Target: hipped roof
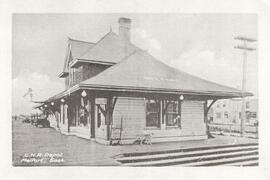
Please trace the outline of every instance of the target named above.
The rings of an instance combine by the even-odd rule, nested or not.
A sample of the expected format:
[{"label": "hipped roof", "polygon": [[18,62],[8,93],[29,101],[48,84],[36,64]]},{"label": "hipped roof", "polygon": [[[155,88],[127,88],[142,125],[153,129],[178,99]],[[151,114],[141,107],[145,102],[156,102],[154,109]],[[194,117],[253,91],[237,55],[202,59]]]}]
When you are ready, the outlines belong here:
[{"label": "hipped roof", "polygon": [[79,87],[105,88],[123,90],[131,90],[129,89],[138,90],[151,90],[168,91],[177,92],[192,93],[206,94],[220,96],[227,96],[231,97],[248,96],[253,94],[244,92],[244,95],[240,90],[208,81],[184,72],[169,66],[156,59],[144,51],[136,49],[133,53],[126,57],[121,61],[117,64],[109,68],[96,76],[84,81],[79,84]]},{"label": "hipped roof", "polygon": [[102,38],[90,49],[80,56],[77,59],[93,61],[97,61],[113,63],[117,63],[121,60],[126,56],[133,52],[134,50],[139,49],[134,45],[130,43],[130,42],[123,39],[112,31],[110,31]]},{"label": "hipped roof", "polygon": [[80,89],[84,89],[86,88],[98,90],[123,91],[131,91],[136,92],[140,91],[153,92],[161,92],[180,93],[213,96],[220,98],[229,98],[247,96],[252,96],[252,94],[247,92],[242,93],[240,90],[212,82],[203,79],[184,72],[169,66],[158,60],[146,52],[137,47],[131,43],[122,39],[118,35],[111,31],[110,31],[96,43],[92,43],[88,42],[71,39],[69,37],[69,45],[72,58],[84,60],[90,63],[95,63],[94,61],[111,63],[115,64],[99,74],[85,81],[81,82],[77,85],[48,99],[50,101],[60,98]]}]

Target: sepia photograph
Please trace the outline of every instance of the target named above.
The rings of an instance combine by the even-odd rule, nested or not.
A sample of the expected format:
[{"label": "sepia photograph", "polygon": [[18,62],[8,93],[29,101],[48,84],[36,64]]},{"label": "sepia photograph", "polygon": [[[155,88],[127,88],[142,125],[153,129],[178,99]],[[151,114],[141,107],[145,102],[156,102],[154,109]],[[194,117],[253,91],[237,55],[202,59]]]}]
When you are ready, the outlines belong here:
[{"label": "sepia photograph", "polygon": [[214,167],[219,166],[234,167],[259,166],[259,126],[258,59],[258,14],[246,13],[83,13],[78,14],[74,13],[13,13],[12,21],[12,118],[12,166],[17,167],[50,166],[153,167]]}]

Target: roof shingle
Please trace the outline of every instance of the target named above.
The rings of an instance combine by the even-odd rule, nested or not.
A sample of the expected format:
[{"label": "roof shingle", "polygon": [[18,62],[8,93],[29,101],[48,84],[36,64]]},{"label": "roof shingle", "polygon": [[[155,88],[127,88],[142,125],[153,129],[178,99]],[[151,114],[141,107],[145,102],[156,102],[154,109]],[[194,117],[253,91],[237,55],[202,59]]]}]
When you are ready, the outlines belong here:
[{"label": "roof shingle", "polygon": [[[176,69],[165,64],[158,60],[157,60],[146,52],[141,50],[137,50],[129,56],[125,58],[120,62],[104,71],[96,76],[84,81],[80,83],[81,86],[102,87],[106,87],[129,88],[152,89],[159,89],[179,91],[186,92],[203,92],[229,94],[233,93],[241,97],[242,93],[240,90],[222,85],[205,80]],[[245,95],[251,95],[249,92]]]},{"label": "roof shingle", "polygon": [[138,49],[136,46],[122,39],[116,34],[111,31],[108,33],[89,50],[82,55],[83,56],[78,57],[78,59],[89,60],[117,63],[118,62],[126,56],[133,52],[134,50]]}]

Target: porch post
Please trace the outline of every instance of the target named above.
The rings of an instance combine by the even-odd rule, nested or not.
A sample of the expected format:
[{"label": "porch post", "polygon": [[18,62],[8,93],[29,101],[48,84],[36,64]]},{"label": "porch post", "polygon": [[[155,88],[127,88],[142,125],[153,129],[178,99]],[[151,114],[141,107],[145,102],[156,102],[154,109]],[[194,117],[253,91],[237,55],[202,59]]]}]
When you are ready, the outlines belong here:
[{"label": "porch post", "polygon": [[160,125],[161,129],[165,129],[166,127],[165,123],[165,119],[164,104],[164,100],[161,100],[160,103],[160,116],[161,120],[160,121]]},{"label": "porch post", "polygon": [[55,115],[57,126],[58,129],[59,127],[59,111],[58,107],[55,111],[54,115]]},{"label": "porch post", "polygon": [[61,102],[60,107],[60,121],[62,125],[64,122],[64,104],[65,103]]},{"label": "porch post", "polygon": [[107,128],[107,140],[111,139],[110,138],[110,124],[109,126],[110,117],[109,113],[106,113],[105,121],[107,121],[107,126],[106,124]]},{"label": "porch post", "polygon": [[206,125],[206,133],[209,139],[210,134],[208,122],[207,117],[208,113],[207,108],[208,110],[207,105],[207,99],[204,103],[204,121]]},{"label": "porch post", "polygon": [[180,119],[178,119],[178,123],[177,121],[178,127],[180,127],[182,130],[182,106],[183,100],[180,100],[179,98],[178,103],[178,113],[180,117]]},{"label": "porch post", "polygon": [[90,109],[91,113],[90,111],[91,120],[90,118],[91,122],[91,126],[90,124],[91,130],[91,138],[95,138],[95,98],[91,98],[90,101]]},{"label": "porch post", "polygon": [[113,113],[114,109],[117,99],[117,97],[114,98],[111,96],[112,97],[108,97],[107,100],[106,108],[105,112],[106,110],[105,118],[105,122],[107,126],[107,140],[110,140],[111,134],[111,130],[110,126],[112,125],[113,117]]},{"label": "porch post", "polygon": [[70,104],[68,103],[66,103],[66,107],[65,109],[66,117],[65,115],[66,119],[68,134],[70,131],[70,117],[71,119],[70,114],[70,109],[71,111]]},{"label": "porch post", "polygon": [[111,139],[110,138],[110,129],[111,119],[111,115],[110,110],[111,112],[110,108],[111,110],[112,98],[110,97],[107,98],[106,109],[105,121],[107,128],[107,140]]},{"label": "porch post", "polygon": [[[86,100],[87,104],[86,108],[87,112],[87,124],[89,128],[89,133],[91,130],[91,122],[89,121],[91,121],[90,117],[91,119],[91,114],[90,109],[91,111],[90,107],[91,109],[90,104],[90,102],[89,97],[85,97],[88,98]],[[91,135],[90,136],[91,138]]]},{"label": "porch post", "polygon": [[217,101],[217,99],[213,99],[209,106],[207,106],[207,99],[204,103],[204,121],[206,124],[206,133],[208,137],[209,138],[213,138],[213,137],[210,132],[210,129],[208,119],[208,113],[213,104]]},{"label": "porch post", "polygon": [[79,124],[79,108],[78,101],[76,101],[75,108],[75,126],[78,126]]}]

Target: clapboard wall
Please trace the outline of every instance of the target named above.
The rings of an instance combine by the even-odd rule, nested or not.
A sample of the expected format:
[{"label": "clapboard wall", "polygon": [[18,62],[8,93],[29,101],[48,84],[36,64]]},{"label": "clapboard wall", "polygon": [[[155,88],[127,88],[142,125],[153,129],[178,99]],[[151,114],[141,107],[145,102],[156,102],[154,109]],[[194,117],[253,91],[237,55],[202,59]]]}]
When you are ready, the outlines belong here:
[{"label": "clapboard wall", "polygon": [[[113,127],[120,127],[122,117],[123,123],[122,142],[132,143],[138,135],[147,134],[151,134],[153,142],[172,141],[203,139],[207,139],[206,132],[206,126],[204,120],[204,105],[202,101],[183,101],[181,107],[181,127],[165,127],[167,126],[162,124],[160,128],[146,128],[146,117],[145,98],[119,97],[115,106],[113,117]],[[96,140],[101,143],[106,141],[107,135],[107,131],[105,123],[105,118],[102,114],[101,126],[98,128],[96,125]],[[106,99],[100,98],[95,100],[97,104],[106,104]],[[118,129],[111,133],[119,133]]]},{"label": "clapboard wall", "polygon": [[199,101],[183,101],[181,107],[181,127],[168,127],[164,124],[161,125],[161,128],[151,129],[149,129],[145,128],[145,133],[150,134],[151,134],[152,138],[152,142],[162,142],[175,141],[192,140],[205,139],[207,138],[206,133],[206,126],[204,122],[204,109],[203,102]]},{"label": "clapboard wall", "polygon": [[200,101],[183,101],[181,108],[182,126],[182,134],[187,135],[205,135],[206,133],[206,126],[204,122],[204,102]]},{"label": "clapboard wall", "polygon": [[174,128],[163,126],[155,129],[146,127],[146,121],[145,102],[144,98],[120,98],[117,102],[115,109],[113,119],[114,117],[113,123],[115,127],[120,127],[120,121],[122,116],[123,120],[123,139],[127,140],[136,138],[136,135],[151,134],[153,142],[157,141],[167,141],[197,139],[206,139],[206,126],[204,122],[204,105],[202,101],[183,101],[181,108],[181,127],[172,127]]},{"label": "clapboard wall", "polygon": [[116,104],[115,107],[113,117],[113,125],[116,127],[120,127],[121,119],[122,117],[123,121],[123,131],[122,136],[124,139],[128,139],[133,138],[137,135],[143,133],[146,124],[146,120],[145,103],[144,98],[125,98],[123,97],[118,99]]}]

